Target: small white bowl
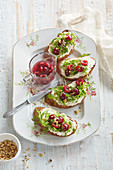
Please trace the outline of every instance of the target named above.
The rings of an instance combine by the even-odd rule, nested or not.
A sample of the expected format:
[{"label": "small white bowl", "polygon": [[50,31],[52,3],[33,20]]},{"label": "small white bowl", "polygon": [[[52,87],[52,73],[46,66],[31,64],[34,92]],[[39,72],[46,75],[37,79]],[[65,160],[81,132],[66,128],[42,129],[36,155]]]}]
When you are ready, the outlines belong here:
[{"label": "small white bowl", "polygon": [[16,145],[18,149],[17,153],[16,153],[15,157],[12,158],[8,160],[1,160],[0,158],[0,163],[9,163],[16,160],[19,156],[21,152],[21,146],[20,142],[17,137],[12,134],[8,133],[3,133],[1,134],[0,135],[0,142],[1,142],[5,140],[12,140]]}]

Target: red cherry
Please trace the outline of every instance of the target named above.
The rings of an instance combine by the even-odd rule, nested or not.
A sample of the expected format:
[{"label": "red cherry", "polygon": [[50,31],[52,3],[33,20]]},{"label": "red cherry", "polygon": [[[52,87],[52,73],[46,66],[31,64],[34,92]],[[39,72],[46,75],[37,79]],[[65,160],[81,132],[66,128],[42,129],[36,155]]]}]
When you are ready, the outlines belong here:
[{"label": "red cherry", "polygon": [[59,125],[58,127],[54,121],[52,124],[53,128],[54,126],[57,130],[59,127]]},{"label": "red cherry", "polygon": [[41,65],[39,68],[40,73],[41,72],[43,71],[43,67]]},{"label": "red cherry", "polygon": [[49,117],[49,120],[53,119],[54,120],[55,119],[55,115],[53,114],[52,113]]},{"label": "red cherry", "polygon": [[43,66],[45,63],[45,61],[39,61],[38,64],[38,65],[42,66],[41,65]]},{"label": "red cherry", "polygon": [[79,64],[78,66],[77,64],[76,69],[79,73],[80,68]]},{"label": "red cherry", "polygon": [[35,71],[34,73],[36,76],[40,76],[40,72],[39,71]]},{"label": "red cherry", "polygon": [[63,123],[64,119],[63,117],[59,116],[58,118],[58,122],[59,124]]},{"label": "red cherry", "polygon": [[58,55],[59,53],[59,48],[54,48],[53,50],[53,54]]},{"label": "red cherry", "polygon": [[44,65],[45,67],[50,68],[50,63],[46,61]]},{"label": "red cherry", "polygon": [[72,39],[71,35],[68,35],[64,38],[67,40],[71,41]]},{"label": "red cherry", "polygon": [[81,60],[81,64],[85,66],[89,65],[88,64],[88,61],[86,60]]},{"label": "red cherry", "polygon": [[60,96],[61,100],[64,100],[66,98],[65,93],[61,93]]},{"label": "red cherry", "polygon": [[42,75],[39,76],[41,77],[47,77],[47,75],[46,74],[42,74]]},{"label": "red cherry", "polygon": [[70,73],[68,69],[65,70],[65,75],[68,76],[70,75]]},{"label": "red cherry", "polygon": [[50,67],[50,68],[52,72],[54,68],[51,64]]},{"label": "red cherry", "polygon": [[43,71],[47,71],[48,69],[45,65],[43,68]]},{"label": "red cherry", "polygon": [[74,65],[70,64],[72,65],[68,65],[67,69],[68,67],[68,70],[72,71],[74,67]]},{"label": "red cherry", "polygon": [[64,92],[69,93],[70,91],[69,87],[66,85],[64,85],[63,90]]},{"label": "red cherry", "polygon": [[78,79],[76,82],[76,83],[78,86],[83,85],[84,81],[83,79]]},{"label": "red cherry", "polygon": [[65,123],[61,125],[61,128],[64,130],[62,131],[67,131],[69,129],[69,125]]},{"label": "red cherry", "polygon": [[85,69],[83,67],[80,67],[80,72],[81,72]]},{"label": "red cherry", "polygon": [[52,65],[49,61],[40,61],[38,62],[33,66],[32,71],[34,75],[35,73],[35,75],[40,77],[41,78],[42,77],[44,79],[35,80],[38,82],[42,84],[47,84],[53,80],[55,76],[56,72],[54,70],[53,74],[48,78],[50,79],[45,78],[48,76],[49,76],[49,75],[54,69],[54,61]]},{"label": "red cherry", "polygon": [[75,96],[79,94],[79,89],[77,88],[76,87],[73,91],[73,95]]},{"label": "red cherry", "polygon": [[47,72],[49,72],[49,74],[53,71],[51,69]]},{"label": "red cherry", "polygon": [[54,68],[51,64],[49,71],[48,70],[49,74],[53,71]]},{"label": "red cherry", "polygon": [[79,72],[81,72],[85,69],[82,67],[81,68],[78,64],[78,66],[76,66],[76,70]]}]

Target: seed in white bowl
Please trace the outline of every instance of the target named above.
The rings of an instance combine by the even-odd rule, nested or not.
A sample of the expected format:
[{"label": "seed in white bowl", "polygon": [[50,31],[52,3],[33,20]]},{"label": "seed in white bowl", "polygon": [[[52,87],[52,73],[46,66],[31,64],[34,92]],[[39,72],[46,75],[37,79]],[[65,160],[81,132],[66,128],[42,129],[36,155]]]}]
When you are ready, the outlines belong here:
[{"label": "seed in white bowl", "polygon": [[14,155],[16,155],[18,150],[16,145],[13,141],[9,140],[5,140],[1,142],[0,143],[0,159],[6,161],[4,160],[8,160],[14,157],[16,156]]}]

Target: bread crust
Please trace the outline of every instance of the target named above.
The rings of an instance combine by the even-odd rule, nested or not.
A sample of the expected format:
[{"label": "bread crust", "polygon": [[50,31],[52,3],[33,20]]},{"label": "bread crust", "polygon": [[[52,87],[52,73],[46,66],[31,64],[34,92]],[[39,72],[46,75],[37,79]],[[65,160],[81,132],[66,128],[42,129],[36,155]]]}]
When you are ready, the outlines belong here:
[{"label": "bread crust", "polygon": [[[86,79],[87,77],[87,76],[91,74],[95,66],[96,65],[96,60],[92,57],[89,58],[93,58],[91,59],[95,60],[95,63],[88,74],[88,75],[82,76],[81,76],[78,78],[74,78],[68,77],[70,78],[66,77],[64,78],[67,80],[71,80],[72,81],[76,80],[80,78],[82,79]],[[58,74],[62,77],[64,77],[64,75],[62,75],[60,66],[63,61],[64,60],[60,61],[57,63],[57,70]],[[72,58],[68,58],[68,60],[70,59]]]},{"label": "bread crust", "polygon": [[[57,58],[57,61],[60,61],[66,58],[72,53],[74,49],[74,45],[73,45],[71,50],[68,55],[66,55],[62,57]],[[49,46],[51,43],[45,48],[44,52],[50,52],[48,51],[49,47]],[[72,32],[69,30],[66,30],[62,31],[62,33],[65,32]]]},{"label": "bread crust", "polygon": [[[45,107],[36,107],[34,110],[33,115],[34,119],[35,117],[37,114],[36,108],[37,109],[40,111],[43,109],[45,109]],[[49,131],[47,131],[49,134],[60,137],[67,137],[73,134],[73,132],[70,134],[66,136],[63,136],[55,134]],[[78,126],[77,121],[72,119],[72,118],[68,116],[68,117],[71,121],[75,121],[77,126],[76,125],[75,133],[76,131]],[[36,124],[39,125],[43,130],[44,126],[39,123]]]},{"label": "bread crust", "polygon": [[49,99],[45,98],[45,102],[51,106],[57,107],[60,108],[66,108],[64,109],[70,108],[76,106],[84,101],[85,97],[84,97],[81,102],[80,102],[76,104],[71,106],[63,105],[58,104],[57,101],[55,104],[55,100],[51,99]]}]

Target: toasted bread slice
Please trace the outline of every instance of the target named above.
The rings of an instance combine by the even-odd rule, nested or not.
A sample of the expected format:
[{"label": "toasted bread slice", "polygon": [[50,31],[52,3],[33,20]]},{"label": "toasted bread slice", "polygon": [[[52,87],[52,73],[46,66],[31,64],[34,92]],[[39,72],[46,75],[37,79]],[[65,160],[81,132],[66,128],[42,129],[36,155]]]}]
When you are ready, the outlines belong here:
[{"label": "toasted bread slice", "polygon": [[[71,135],[75,133],[77,128],[77,122],[68,116],[67,117],[64,113],[60,113],[50,108],[40,107],[36,107],[33,113],[33,119],[35,123],[35,124],[39,125],[42,129],[47,129],[47,131],[49,134],[61,137],[66,137]],[[59,116],[62,117],[63,121],[61,122],[58,122],[59,120]],[[67,131],[64,127],[64,123],[65,125],[66,123],[68,127]],[[50,119],[50,115],[54,115],[54,119]],[[61,118],[60,120],[61,121]],[[65,123],[64,122],[65,120]]]},{"label": "toasted bread slice", "polygon": [[[66,59],[58,62],[57,67],[57,71],[59,75],[63,77],[67,80],[77,80],[79,78],[85,79],[90,73],[91,75],[91,73],[94,68],[96,64],[96,60],[92,57],[86,56],[85,57],[81,57],[71,58]],[[82,72],[78,71],[77,71],[76,67],[78,66],[83,68],[83,71]],[[87,61],[87,65],[83,66],[85,65],[81,64],[82,61],[86,61],[85,62]],[[70,68],[68,67],[71,66]]]},{"label": "toasted bread slice", "polygon": [[50,105],[53,106],[60,108],[68,108],[73,107],[83,102],[83,101],[87,95],[87,90],[90,86],[91,85],[87,83],[87,82],[82,79],[78,79],[77,81],[73,81],[72,83],[68,85],[64,85],[53,88],[52,91],[45,96],[45,102]]},{"label": "toasted bread slice", "polygon": [[[52,40],[52,42],[46,47],[45,52],[51,53],[55,55],[56,57],[57,55],[57,61],[58,61],[62,60],[66,58],[73,52],[75,44],[75,35],[69,30],[64,30],[63,32],[58,34],[56,38]],[[72,37],[72,41],[70,38],[69,40],[65,38],[68,36],[68,35]],[[55,48],[57,52],[54,52],[54,50]]]},{"label": "toasted bread slice", "polygon": [[65,104],[65,105],[58,103],[60,102],[55,102],[55,100],[53,99],[49,99],[45,98],[45,102],[51,106],[57,107],[60,108],[64,108],[65,109],[73,107],[78,105],[79,104],[80,104],[84,101],[85,97],[83,97],[80,102],[75,103],[77,104],[71,105],[66,104],[68,105]]}]

